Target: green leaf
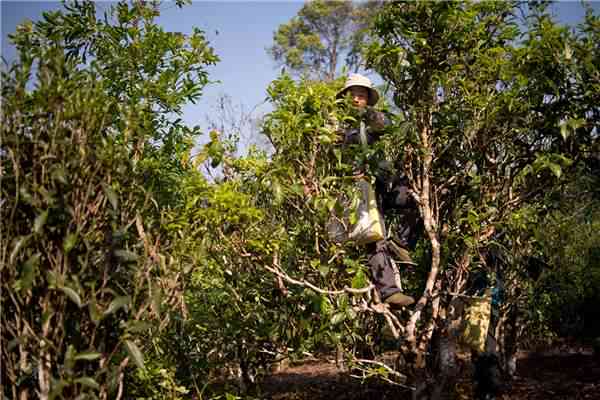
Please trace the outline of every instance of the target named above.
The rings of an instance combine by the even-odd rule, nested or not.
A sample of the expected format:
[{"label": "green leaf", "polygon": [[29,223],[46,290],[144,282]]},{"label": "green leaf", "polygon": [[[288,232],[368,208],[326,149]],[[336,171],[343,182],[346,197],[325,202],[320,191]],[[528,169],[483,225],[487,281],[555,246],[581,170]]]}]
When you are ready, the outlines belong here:
[{"label": "green leaf", "polygon": [[133,341],[129,340],[125,340],[124,342],[127,351],[134,361],[137,366],[141,369],[144,369],[144,362],[143,355],[140,349],[139,348]]},{"label": "green leaf", "polygon": [[75,348],[71,343],[67,348],[64,359],[64,366],[66,370],[71,371],[68,373],[72,373],[75,361],[74,357],[75,355]]},{"label": "green leaf", "polygon": [[562,123],[558,126],[560,126],[560,133],[564,141],[565,140],[568,138],[568,137],[570,133],[568,129],[568,127],[567,123]]},{"label": "green leaf", "polygon": [[81,298],[77,292],[73,289],[69,287],[64,286],[58,289],[64,292],[80,309],[82,307],[82,303]]},{"label": "green leaf", "polygon": [[107,184],[102,183],[102,186],[103,190],[113,209],[114,210],[116,211],[118,206],[118,198],[116,192]]},{"label": "green leaf", "polygon": [[283,192],[280,184],[276,181],[274,181],[272,185],[273,189],[274,199],[276,205],[278,205],[282,203],[283,199]]},{"label": "green leaf", "polygon": [[37,234],[39,234],[41,231],[47,220],[48,215],[48,211],[46,210],[37,216],[34,222],[33,232]]},{"label": "green leaf", "polygon": [[82,352],[84,353],[79,353],[73,358],[76,360],[82,360],[91,361],[100,358],[101,354],[102,353],[94,352]]},{"label": "green leaf", "polygon": [[356,208],[352,208],[352,210],[349,214],[348,219],[349,223],[353,226],[357,224],[358,220],[358,213],[356,212]]},{"label": "green leaf", "polygon": [[119,296],[114,299],[109,305],[109,306],[104,313],[105,316],[113,313],[119,309],[128,305],[131,301],[131,300],[130,296]]},{"label": "green leaf", "polygon": [[68,254],[75,246],[77,242],[78,238],[78,234],[76,233],[71,233],[69,234],[68,234],[63,243],[63,248],[65,253]]},{"label": "green leaf", "polygon": [[14,289],[27,291],[27,290],[31,289],[34,280],[37,275],[39,261],[41,254],[38,252],[30,257],[23,265],[20,272],[19,280],[14,283],[13,287]]},{"label": "green leaf", "polygon": [[555,163],[549,162],[547,164],[548,167],[557,178],[560,178],[562,174],[562,169],[560,165]]},{"label": "green leaf", "polygon": [[102,318],[102,315],[101,315],[96,302],[95,297],[91,297],[91,299],[88,306],[88,309],[90,316],[91,319],[94,324],[98,325],[98,324]]},{"label": "green leaf", "polygon": [[129,262],[133,262],[137,260],[139,256],[135,253],[127,250],[121,249],[115,251],[115,256],[122,260],[122,261]]},{"label": "green leaf", "polygon": [[321,276],[325,277],[329,274],[330,270],[330,267],[327,265],[323,264],[318,267],[319,272],[321,275]]},{"label": "green leaf", "polygon": [[334,314],[331,319],[331,324],[333,325],[337,325],[342,322],[346,319],[346,313],[344,312],[339,312],[335,314]]},{"label": "green leaf", "polygon": [[152,297],[151,301],[152,309],[159,317],[161,313],[162,293],[160,286],[153,284],[152,287]]},{"label": "green leaf", "polygon": [[54,170],[51,175],[53,180],[55,180],[65,185],[67,184],[66,174],[64,168],[57,164]]},{"label": "green leaf", "polygon": [[363,288],[367,286],[367,278],[362,269],[359,269],[355,275],[352,280],[352,288]]},{"label": "green leaf", "polygon": [[26,236],[21,236],[17,238],[14,245],[13,244],[13,249],[10,255],[9,260],[9,264],[14,264],[16,258],[21,248],[22,248],[26,245],[30,238],[30,234]]},{"label": "green leaf", "polygon": [[357,316],[357,312],[352,308],[348,308],[346,311],[346,315],[348,320],[354,320]]},{"label": "green leaf", "polygon": [[93,378],[89,377],[81,377],[74,380],[74,382],[82,385],[88,387],[95,389],[99,389],[100,387],[99,385]]},{"label": "green leaf", "polygon": [[56,397],[60,396],[60,398],[64,398],[62,396],[63,389],[68,386],[67,382],[64,380],[59,380],[53,384],[51,392],[49,394],[48,399],[51,400],[55,399]]}]

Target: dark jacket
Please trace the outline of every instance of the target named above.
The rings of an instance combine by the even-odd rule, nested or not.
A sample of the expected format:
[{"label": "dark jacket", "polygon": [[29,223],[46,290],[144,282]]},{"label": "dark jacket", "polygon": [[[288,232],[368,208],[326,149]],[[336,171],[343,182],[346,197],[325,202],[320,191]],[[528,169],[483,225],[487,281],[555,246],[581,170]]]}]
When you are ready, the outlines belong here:
[{"label": "dark jacket", "polygon": [[[395,171],[391,163],[384,159],[379,159],[377,163],[375,178],[375,190],[381,214],[388,218],[393,212],[400,221],[393,233],[399,243],[406,248],[412,248],[416,244],[417,236],[421,229],[421,222],[416,204],[409,191],[407,178],[402,171]],[[366,126],[367,145],[371,145],[377,141],[392,123],[385,113],[368,108],[362,116]],[[360,128],[358,124],[344,126],[343,131],[344,136],[343,145],[360,145]]]},{"label": "dark jacket", "polygon": [[[367,144],[371,145],[381,137],[386,128],[391,125],[391,121],[383,112],[375,110],[371,108],[367,108],[363,115],[363,119],[366,125],[367,140]],[[347,126],[343,129],[344,133],[344,144],[352,144],[356,145],[360,144],[360,129],[357,123],[356,126]]]}]

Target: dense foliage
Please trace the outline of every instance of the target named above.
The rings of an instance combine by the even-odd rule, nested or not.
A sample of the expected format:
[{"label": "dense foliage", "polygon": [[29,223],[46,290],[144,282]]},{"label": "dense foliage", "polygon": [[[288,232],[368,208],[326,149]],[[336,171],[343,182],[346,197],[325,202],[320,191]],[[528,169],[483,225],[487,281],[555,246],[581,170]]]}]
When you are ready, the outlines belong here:
[{"label": "dense foliage", "polygon": [[2,73],[2,331],[2,381],[4,395],[13,398],[75,398],[84,394],[117,399],[129,390],[124,377],[135,365],[144,368],[144,355],[151,339],[167,326],[173,312],[185,313],[181,265],[172,255],[174,233],[164,229],[165,210],[179,205],[179,186],[175,183],[187,168],[179,159],[192,144],[197,130],[187,128],[173,118],[185,103],[197,99],[208,79],[204,67],[217,61],[200,30],[188,37],[164,31],[153,22],[158,13],[151,3],[116,4],[104,20],[97,20],[93,2],[68,4],[63,12],[47,12],[39,23],[24,22],[11,38],[17,46],[19,60]]},{"label": "dense foliage", "polygon": [[[531,250],[522,241],[549,205],[549,197],[577,174],[576,166],[580,156],[596,140],[597,110],[593,102],[579,103],[580,99],[597,96],[597,90],[588,90],[599,81],[588,74],[598,68],[590,63],[598,49],[589,45],[596,35],[597,19],[590,14],[577,35],[553,23],[544,5],[530,7],[526,21],[527,30],[521,33],[517,21],[518,3],[506,2],[484,3],[447,3],[390,3],[377,17],[373,27],[375,38],[368,51],[368,63],[393,86],[394,101],[405,116],[411,140],[404,150],[404,165],[423,218],[431,248],[432,260],[425,291],[408,324],[408,340],[417,356],[426,350],[433,334],[453,338],[453,322],[459,297],[467,292],[476,270],[484,270],[491,286],[501,287],[507,293],[500,312],[496,338],[506,363],[515,349],[514,321],[523,301],[520,294],[528,284],[521,271]],[[451,358],[443,356],[439,370],[451,376],[456,367]],[[424,318],[427,322],[420,330],[417,323]]]},{"label": "dense foliage", "polygon": [[[102,20],[97,18],[93,2],[68,3],[63,11],[47,13],[39,23],[23,23],[12,37],[20,58],[3,72],[1,165],[2,391],[7,398],[179,398],[220,396],[224,392],[256,390],[256,379],[284,360],[335,352],[339,366],[436,397],[454,375],[461,299],[471,298],[476,276],[502,292],[495,335],[507,366],[517,347],[558,335],[598,335],[596,302],[600,285],[598,166],[599,20],[590,12],[576,31],[555,24],[544,5],[529,8],[525,20],[517,2],[389,2],[368,18],[373,24],[340,37],[352,57],[352,33],[371,38],[363,58],[390,86],[394,104],[378,104],[377,108],[399,110],[379,142],[368,149],[342,146],[338,123],[356,124],[358,116],[344,100],[335,100],[344,78],[334,79],[337,63],[325,68],[327,53],[315,31],[332,32],[345,12],[358,11],[348,3],[309,2],[300,17],[317,20],[304,36],[290,33],[299,18],[282,27],[278,34],[317,46],[298,49],[283,41],[280,58],[292,50],[300,58],[286,61],[293,69],[330,77],[325,82],[282,75],[266,89],[273,109],[262,121],[261,132],[273,148],[269,154],[253,147],[240,157],[234,133],[213,130],[205,146],[193,148],[200,129],[187,127],[177,118],[186,102],[195,102],[209,82],[205,67],[219,61],[200,30],[187,35],[166,32],[157,25],[158,2],[116,3]],[[394,313],[381,303],[370,281],[363,247],[332,242],[326,228],[332,215],[343,213],[355,186],[355,165],[364,165],[367,178],[375,176],[381,158],[406,173],[426,229],[412,256],[418,265],[400,271],[405,292],[420,298],[416,306]],[[383,364],[373,359],[391,348],[400,354],[395,363]],[[329,7],[340,9],[327,20]],[[217,171],[210,180],[204,171]]]}]

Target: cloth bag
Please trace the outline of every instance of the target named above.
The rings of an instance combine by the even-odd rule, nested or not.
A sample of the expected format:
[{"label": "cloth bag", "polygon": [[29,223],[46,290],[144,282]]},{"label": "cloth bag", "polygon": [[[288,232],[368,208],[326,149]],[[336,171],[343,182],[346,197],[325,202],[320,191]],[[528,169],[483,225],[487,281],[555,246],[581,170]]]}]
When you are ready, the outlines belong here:
[{"label": "cloth bag", "polygon": [[[343,217],[332,216],[328,224],[327,228],[330,239],[340,243],[352,241],[360,245],[374,242],[385,239],[385,228],[383,218],[378,208],[375,192],[370,182],[364,179],[359,179],[354,194],[354,199],[346,210]],[[364,122],[361,121],[360,130],[360,140],[363,147],[367,146],[366,130]],[[353,212],[356,217],[356,223],[350,224],[350,216]]]},{"label": "cloth bag", "polygon": [[473,350],[482,353],[485,351],[486,347],[488,332],[490,324],[491,312],[491,291],[487,290],[482,298],[472,298],[466,310],[464,321],[464,329],[461,338],[461,342]]}]

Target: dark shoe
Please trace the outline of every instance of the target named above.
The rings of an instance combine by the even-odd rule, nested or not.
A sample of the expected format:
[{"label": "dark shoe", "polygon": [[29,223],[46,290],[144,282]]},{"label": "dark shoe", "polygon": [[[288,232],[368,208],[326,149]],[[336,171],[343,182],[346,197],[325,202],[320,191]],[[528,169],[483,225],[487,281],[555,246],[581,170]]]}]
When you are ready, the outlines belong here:
[{"label": "dark shoe", "polygon": [[407,306],[412,304],[416,301],[410,296],[408,296],[400,292],[396,292],[385,299],[384,303],[389,305],[392,308],[399,308]]}]

